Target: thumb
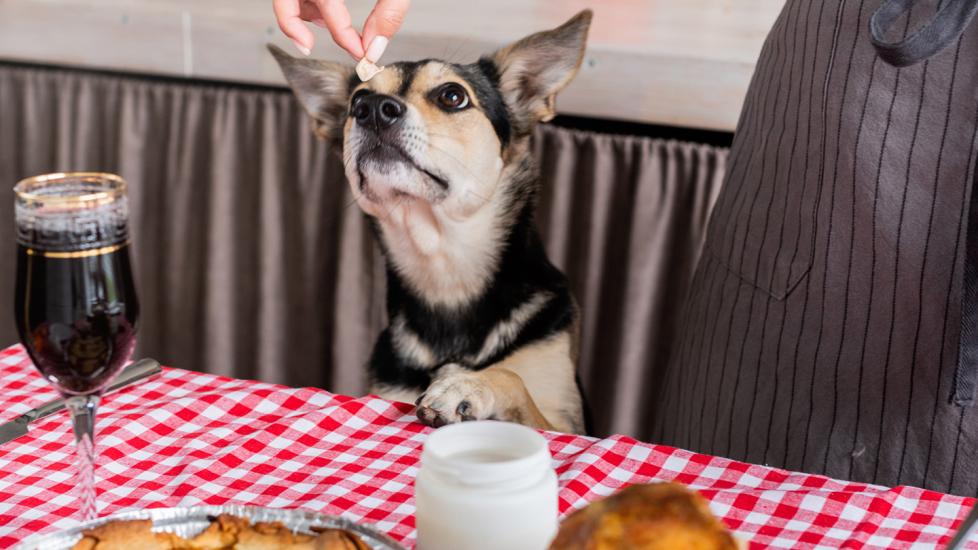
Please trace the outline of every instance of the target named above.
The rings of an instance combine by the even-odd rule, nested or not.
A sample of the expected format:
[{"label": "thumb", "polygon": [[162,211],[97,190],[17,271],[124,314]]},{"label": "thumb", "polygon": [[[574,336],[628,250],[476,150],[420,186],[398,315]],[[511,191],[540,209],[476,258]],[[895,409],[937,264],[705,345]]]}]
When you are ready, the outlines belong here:
[{"label": "thumb", "polygon": [[363,36],[363,45],[366,52],[366,56],[369,61],[376,63],[382,55],[391,37],[400,29],[410,5],[410,0],[379,0],[365,22]]}]

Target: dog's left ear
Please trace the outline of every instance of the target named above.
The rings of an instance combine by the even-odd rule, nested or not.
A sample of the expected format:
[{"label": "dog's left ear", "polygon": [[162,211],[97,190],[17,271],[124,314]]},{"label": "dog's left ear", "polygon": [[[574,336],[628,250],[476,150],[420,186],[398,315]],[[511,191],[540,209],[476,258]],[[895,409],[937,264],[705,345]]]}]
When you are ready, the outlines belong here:
[{"label": "dog's left ear", "polygon": [[584,10],[557,28],[533,34],[503,48],[491,56],[498,72],[500,90],[504,100],[514,116],[530,125],[537,121],[548,121],[556,115],[555,97],[576,75],[583,60],[588,30],[592,17],[592,10]]},{"label": "dog's left ear", "polygon": [[350,85],[354,70],[351,66],[326,61],[293,57],[274,45],[268,44],[269,51],[273,54],[296,97],[307,112],[313,118],[315,134],[325,139],[342,139],[343,126],[347,116]]}]

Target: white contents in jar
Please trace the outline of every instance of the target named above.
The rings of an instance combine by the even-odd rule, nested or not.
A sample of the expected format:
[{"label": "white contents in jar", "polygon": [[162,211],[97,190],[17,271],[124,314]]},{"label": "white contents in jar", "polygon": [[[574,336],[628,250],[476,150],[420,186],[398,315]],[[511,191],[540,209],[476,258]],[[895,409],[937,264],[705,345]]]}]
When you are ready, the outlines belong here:
[{"label": "white contents in jar", "polygon": [[539,433],[525,426],[493,421],[479,421],[450,425],[435,431],[425,443],[415,487],[418,550],[546,550],[557,532],[558,520],[557,480],[546,441]]}]

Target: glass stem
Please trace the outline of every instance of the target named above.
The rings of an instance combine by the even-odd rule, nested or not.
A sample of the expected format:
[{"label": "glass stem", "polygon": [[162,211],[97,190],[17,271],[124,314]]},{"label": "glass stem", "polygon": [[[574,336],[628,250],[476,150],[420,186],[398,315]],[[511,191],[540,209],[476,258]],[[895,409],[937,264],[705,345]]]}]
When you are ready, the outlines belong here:
[{"label": "glass stem", "polygon": [[86,522],[96,519],[97,515],[95,484],[95,468],[96,454],[94,442],[94,428],[96,411],[100,396],[94,395],[87,396],[72,396],[66,399],[66,406],[71,414],[74,433],[77,447],[78,487],[80,499],[81,521]]}]

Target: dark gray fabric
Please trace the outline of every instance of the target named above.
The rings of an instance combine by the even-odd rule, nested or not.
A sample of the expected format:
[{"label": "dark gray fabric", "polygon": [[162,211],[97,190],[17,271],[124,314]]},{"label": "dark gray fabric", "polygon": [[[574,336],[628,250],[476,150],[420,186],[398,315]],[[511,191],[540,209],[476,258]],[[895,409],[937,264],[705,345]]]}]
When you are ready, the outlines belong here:
[{"label": "dark gray fabric", "polygon": [[[961,406],[970,406],[974,404],[978,387],[978,194],[974,190],[977,182],[973,179],[967,226],[967,236],[964,250],[966,258],[964,272],[961,302],[961,314],[958,362],[955,372],[952,399],[955,404]],[[978,174],[974,174],[973,178],[978,178]]]},{"label": "dark gray fabric", "polygon": [[[366,223],[351,199],[337,158],[313,137],[308,121],[288,92],[0,65],[0,183],[0,205],[7,205],[0,228],[0,251],[9,261],[0,263],[0,313],[11,311],[13,234],[11,186],[21,177],[58,170],[102,170],[121,173],[131,184],[135,274],[143,308],[138,350],[174,366],[294,385],[312,385],[354,395],[364,391],[363,366],[384,320],[384,269]],[[677,315],[705,230],[707,217],[725,169],[726,150],[672,141],[595,134],[544,126],[534,144],[545,173],[539,221],[553,260],[568,272],[583,311],[581,371],[601,433],[618,432],[647,437],[653,404],[649,397],[667,358]],[[10,315],[0,315],[0,343],[16,341]]]},{"label": "dark gray fabric", "polygon": [[885,36],[891,25],[906,15],[917,0],[885,0],[870,18],[870,26],[873,44],[881,58],[892,65],[899,67],[909,66],[931,57],[954,42],[967,27],[978,10],[978,0],[942,0],[935,14],[918,29],[896,42],[888,41]]},{"label": "dark gray fabric", "polygon": [[[973,496],[978,490],[978,420],[976,407],[958,407],[949,402],[957,358],[966,218],[975,161],[978,126],[978,29],[973,24],[957,42],[922,63],[899,69],[879,60],[869,36],[868,19],[880,3],[876,0],[789,0],[764,45],[734,140],[726,182],[711,220],[703,258],[695,274],[674,355],[659,400],[656,436],[663,442],[752,462],[889,485],[908,484]],[[920,1],[895,25],[896,38],[910,34],[934,14],[938,0]]]}]

